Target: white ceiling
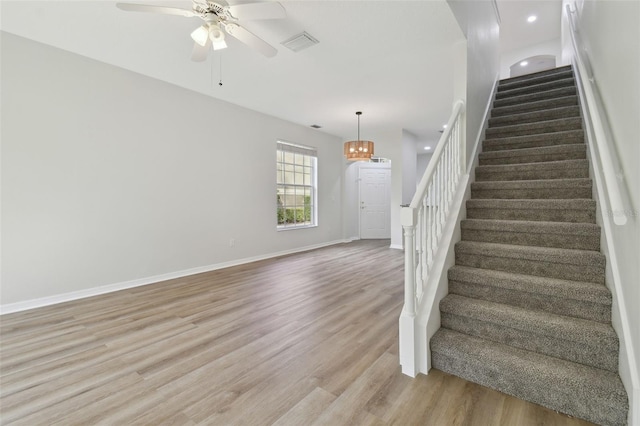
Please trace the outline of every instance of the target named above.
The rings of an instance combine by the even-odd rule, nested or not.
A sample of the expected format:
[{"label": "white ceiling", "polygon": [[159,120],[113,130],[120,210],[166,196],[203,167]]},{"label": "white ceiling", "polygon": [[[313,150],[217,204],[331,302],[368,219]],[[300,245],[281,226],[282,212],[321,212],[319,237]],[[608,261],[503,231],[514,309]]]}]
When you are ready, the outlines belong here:
[{"label": "white ceiling", "polygon": [[[376,140],[376,135],[397,134],[403,127],[425,141],[437,141],[442,126],[448,118],[452,104],[452,68],[451,45],[463,36],[445,0],[425,1],[281,1],[288,14],[286,19],[240,22],[279,50],[277,56],[269,60],[235,40],[228,40],[229,48],[211,55],[207,63],[190,62],[192,43],[190,33],[202,22],[197,18],[126,12],[116,9],[114,1],[2,1],[1,5],[1,26],[2,30],[130,70],[305,126],[319,124],[326,133],[337,135],[346,140],[356,137],[357,122],[355,112],[361,109],[361,138]],[[319,44],[297,53],[288,50],[279,43],[304,30],[319,40]],[[190,8],[190,0],[132,2]],[[222,86],[217,85],[220,78],[220,60],[222,60]]]},{"label": "white ceiling", "polygon": [[[501,18],[500,33],[500,52],[506,52],[560,38],[562,9],[562,0],[497,0],[498,9]],[[534,23],[527,23],[527,18],[532,15],[538,16]]]}]

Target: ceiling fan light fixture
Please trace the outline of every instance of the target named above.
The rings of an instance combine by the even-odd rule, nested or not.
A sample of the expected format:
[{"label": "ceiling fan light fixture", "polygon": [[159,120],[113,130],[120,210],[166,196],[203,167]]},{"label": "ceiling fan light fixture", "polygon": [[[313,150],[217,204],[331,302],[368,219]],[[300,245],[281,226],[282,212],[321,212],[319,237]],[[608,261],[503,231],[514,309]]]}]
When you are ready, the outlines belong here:
[{"label": "ceiling fan light fixture", "polygon": [[191,36],[194,41],[195,42],[201,46],[205,46],[207,42],[207,38],[209,37],[209,29],[204,25],[199,27],[191,33]]},{"label": "ceiling fan light fixture", "polygon": [[210,24],[208,32],[208,35],[212,42],[215,43],[222,41],[224,41],[225,37],[224,33],[218,24]]},{"label": "ceiling fan light fixture", "polygon": [[213,49],[215,51],[227,48],[227,45],[225,41],[223,40],[221,41],[212,43]]},{"label": "ceiling fan light fixture", "polygon": [[212,43],[213,49],[214,51],[222,49],[227,48],[227,45],[225,39],[225,34],[222,30],[218,24],[210,24],[209,29],[208,35]]},{"label": "ceiling fan light fixture", "polygon": [[370,161],[372,156],[374,155],[374,143],[371,141],[364,141],[360,140],[360,115],[363,113],[359,111],[356,114],[358,118],[358,136],[357,140],[353,141],[348,141],[344,143],[344,154],[347,160],[352,161]]}]

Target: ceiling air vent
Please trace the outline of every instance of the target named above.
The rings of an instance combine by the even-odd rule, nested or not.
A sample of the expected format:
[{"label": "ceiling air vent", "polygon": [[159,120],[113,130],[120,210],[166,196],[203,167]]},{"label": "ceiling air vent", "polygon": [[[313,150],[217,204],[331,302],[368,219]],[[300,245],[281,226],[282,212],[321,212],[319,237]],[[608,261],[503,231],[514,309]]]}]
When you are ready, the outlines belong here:
[{"label": "ceiling air vent", "polygon": [[283,45],[293,51],[297,52],[319,43],[319,41],[312,36],[306,32],[296,35],[285,41],[281,43]]}]

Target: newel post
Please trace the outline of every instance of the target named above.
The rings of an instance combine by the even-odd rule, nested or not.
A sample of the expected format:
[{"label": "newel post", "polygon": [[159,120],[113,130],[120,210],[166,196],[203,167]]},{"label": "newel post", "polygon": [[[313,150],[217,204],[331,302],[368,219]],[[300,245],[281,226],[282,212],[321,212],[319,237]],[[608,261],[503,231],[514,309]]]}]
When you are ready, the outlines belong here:
[{"label": "newel post", "polygon": [[405,291],[404,300],[404,311],[411,315],[415,315],[416,283],[416,278],[415,273],[416,269],[415,260],[415,234],[417,218],[417,209],[409,207],[402,207],[401,216],[401,221],[404,232],[404,250],[405,256],[404,287]]},{"label": "newel post", "polygon": [[416,352],[417,346],[415,340],[415,318],[416,312],[415,273],[416,269],[415,264],[415,234],[417,218],[417,209],[409,207],[402,207],[401,214],[401,222],[404,232],[404,246],[405,260],[404,283],[404,306],[399,321],[399,347],[400,363],[402,367],[402,372],[414,378],[418,371],[417,366],[418,361]]}]

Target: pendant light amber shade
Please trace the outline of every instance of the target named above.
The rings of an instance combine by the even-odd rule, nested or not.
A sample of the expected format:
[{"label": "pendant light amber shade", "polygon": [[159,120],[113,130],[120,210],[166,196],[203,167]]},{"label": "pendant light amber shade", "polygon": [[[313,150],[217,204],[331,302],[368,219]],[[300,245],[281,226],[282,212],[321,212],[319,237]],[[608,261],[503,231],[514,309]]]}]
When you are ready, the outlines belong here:
[{"label": "pendant light amber shade", "polygon": [[374,154],[374,142],[370,141],[366,141],[360,140],[360,115],[363,113],[358,111],[356,114],[358,118],[358,140],[352,141],[348,141],[344,143],[344,154],[348,161],[369,161]]},{"label": "pendant light amber shade", "polygon": [[374,153],[374,143],[371,141],[359,141],[349,141],[344,143],[344,154],[348,161],[368,161]]}]

